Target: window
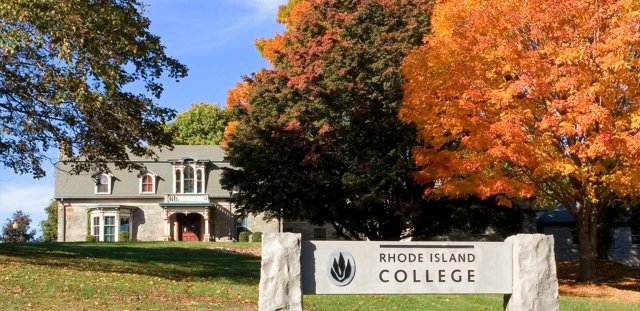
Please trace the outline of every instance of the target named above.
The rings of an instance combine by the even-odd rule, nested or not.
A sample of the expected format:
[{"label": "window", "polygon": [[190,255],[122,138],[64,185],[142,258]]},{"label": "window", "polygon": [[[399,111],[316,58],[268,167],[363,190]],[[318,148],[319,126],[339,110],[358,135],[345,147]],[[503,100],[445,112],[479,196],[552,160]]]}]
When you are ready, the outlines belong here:
[{"label": "window", "polygon": [[96,179],[96,184],[95,193],[100,194],[109,194],[110,192],[110,181],[111,179],[109,175],[105,174],[100,174]]},{"label": "window", "polygon": [[182,189],[181,182],[182,178],[181,177],[181,172],[180,170],[176,170],[175,173],[175,192],[178,193],[182,193]]},{"label": "window", "polygon": [[115,242],[115,216],[105,216],[104,233],[104,237],[103,241],[108,242]]},{"label": "window", "polygon": [[115,205],[99,205],[88,210],[91,222],[91,226],[88,233],[94,237],[95,241],[110,242],[116,242],[121,241],[124,237],[120,237],[120,233],[127,232],[126,239],[130,240],[134,237],[131,236],[132,218],[131,219],[132,207]]},{"label": "window", "polygon": [[192,167],[188,166],[184,168],[184,193],[194,193],[194,170]]},{"label": "window", "polygon": [[127,217],[122,217],[124,218],[120,218],[120,225],[119,232],[129,232],[129,218]]},{"label": "window", "polygon": [[94,237],[94,239],[99,238],[100,234],[100,217],[96,216],[94,217],[93,218],[93,227],[92,234]]},{"label": "window", "polygon": [[575,225],[571,227],[571,243],[574,245],[578,245],[579,243],[579,232]]},{"label": "window", "polygon": [[197,172],[196,177],[197,193],[204,193],[203,188],[203,174],[201,169],[198,169]]},{"label": "window", "polygon": [[174,181],[175,189],[174,193],[184,193],[191,194],[198,193],[200,194],[205,193],[205,165],[197,162],[194,163],[191,162],[187,163],[174,163]]},{"label": "window", "polygon": [[143,193],[150,194],[155,193],[155,176],[149,173],[145,173],[145,174],[141,176],[140,183],[141,181],[140,192]]}]

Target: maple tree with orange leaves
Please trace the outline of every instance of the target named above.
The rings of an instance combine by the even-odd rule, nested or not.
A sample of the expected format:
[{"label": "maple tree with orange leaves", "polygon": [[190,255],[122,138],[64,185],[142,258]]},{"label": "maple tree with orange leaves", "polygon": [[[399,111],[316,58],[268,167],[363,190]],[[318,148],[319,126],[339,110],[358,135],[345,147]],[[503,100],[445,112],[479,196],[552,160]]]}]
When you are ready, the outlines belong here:
[{"label": "maple tree with orange leaves", "polygon": [[482,197],[498,196],[502,204],[509,204],[509,199],[541,198],[554,200],[564,205],[576,219],[579,232],[580,266],[579,281],[594,280],[596,253],[596,230],[606,210],[640,194],[636,181],[640,179],[640,36],[640,2],[608,0],[586,1],[465,0],[440,2],[435,6],[432,21],[433,34],[426,37],[424,45],[409,55],[402,68],[407,80],[401,118],[417,126],[421,143],[414,149],[414,160],[421,169],[414,178],[426,186],[425,195],[456,197],[475,195]]}]

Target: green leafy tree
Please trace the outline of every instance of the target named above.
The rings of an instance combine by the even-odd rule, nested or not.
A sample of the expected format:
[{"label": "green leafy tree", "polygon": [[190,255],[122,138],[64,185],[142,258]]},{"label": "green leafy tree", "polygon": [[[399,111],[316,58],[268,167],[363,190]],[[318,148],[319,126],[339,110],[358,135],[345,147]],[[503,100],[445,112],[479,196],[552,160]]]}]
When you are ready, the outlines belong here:
[{"label": "green leafy tree", "polygon": [[[174,110],[156,106],[151,97],[158,98],[164,90],[159,80],[166,73],[171,78],[179,79],[186,76],[187,68],[166,54],[159,38],[148,31],[150,20],[143,15],[144,6],[136,0],[105,1],[57,0],[5,0],[0,3],[0,130],[0,162],[18,173],[29,173],[39,178],[45,175],[42,165],[47,150],[58,147],[63,151],[65,160],[76,161],[73,167],[75,172],[95,167],[106,170],[105,162],[112,159],[119,168],[134,168],[138,165],[128,162],[127,151],[138,156],[153,156],[152,147],[170,145],[172,136],[165,129],[166,122],[175,116]],[[133,82],[145,86],[146,92],[138,94],[124,90]]]},{"label": "green leafy tree", "polygon": [[30,230],[31,217],[19,210],[14,213],[11,218],[6,219],[6,223],[2,229],[2,239],[3,243],[16,243],[29,242],[33,241],[36,233],[35,229]]},{"label": "green leafy tree", "polygon": [[239,84],[240,91],[229,94],[245,94],[227,103],[237,119],[226,139],[227,153],[234,168],[225,170],[222,182],[225,187],[238,190],[233,199],[240,213],[265,213],[266,218],[305,219],[315,223],[330,223],[340,232],[355,237],[365,236],[371,239],[398,239],[412,227],[412,217],[423,208],[422,191],[410,178],[415,169],[411,159],[410,149],[416,137],[414,128],[398,120],[397,113],[403,94],[403,79],[399,69],[405,55],[420,43],[428,30],[431,1],[410,0],[396,1],[372,0],[346,1],[324,0],[292,1],[281,9],[279,19],[288,29],[282,34],[258,43],[261,53],[273,64],[273,69],[261,71],[247,78],[244,84]]},{"label": "green leafy tree", "polygon": [[58,205],[56,201],[52,200],[49,205],[45,208],[45,212],[48,217],[40,223],[41,229],[43,234],[42,239],[45,242],[53,242],[57,241],[58,217]]},{"label": "green leafy tree", "polygon": [[229,120],[229,113],[214,104],[200,103],[198,104],[193,104],[188,111],[178,114],[176,120],[169,125],[170,129],[174,133],[173,144],[184,145],[193,145],[220,144],[224,137],[225,128]]}]

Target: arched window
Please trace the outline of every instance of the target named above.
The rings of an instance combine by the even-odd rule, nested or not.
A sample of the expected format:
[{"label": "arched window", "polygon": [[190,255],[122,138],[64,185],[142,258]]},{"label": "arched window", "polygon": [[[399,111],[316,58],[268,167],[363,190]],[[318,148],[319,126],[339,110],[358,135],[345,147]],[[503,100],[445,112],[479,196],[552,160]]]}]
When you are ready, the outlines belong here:
[{"label": "arched window", "polygon": [[141,176],[141,181],[140,179],[141,184],[140,191],[142,193],[150,194],[148,193],[155,193],[155,179],[153,175],[149,173],[145,173],[145,174]]},{"label": "arched window", "polygon": [[96,179],[96,184],[95,193],[100,194],[110,194],[111,191],[110,187],[110,183],[111,179],[109,175],[105,174],[100,174]]},{"label": "arched window", "polygon": [[194,169],[190,166],[186,166],[184,169],[184,193],[194,193]]},{"label": "arched window", "polygon": [[201,194],[205,193],[206,189],[205,178],[206,180],[206,163],[200,163],[189,158],[185,158],[182,162],[174,163],[173,169],[174,171],[174,193],[179,194],[183,193],[186,194],[194,194],[196,193]]},{"label": "arched window", "polygon": [[181,177],[181,172],[180,170],[176,170],[175,173],[175,192],[178,193],[182,193],[182,189],[181,182],[182,178]]},{"label": "arched window", "polygon": [[196,179],[197,189],[197,193],[204,193],[203,188],[204,181],[203,178],[203,173],[201,169],[199,169],[197,170]]}]

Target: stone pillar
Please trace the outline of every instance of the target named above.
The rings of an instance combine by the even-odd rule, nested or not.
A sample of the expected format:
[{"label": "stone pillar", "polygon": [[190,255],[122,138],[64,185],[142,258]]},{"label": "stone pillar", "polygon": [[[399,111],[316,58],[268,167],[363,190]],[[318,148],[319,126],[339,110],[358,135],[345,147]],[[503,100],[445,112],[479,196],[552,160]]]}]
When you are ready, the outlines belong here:
[{"label": "stone pillar", "polygon": [[104,231],[105,221],[104,210],[100,209],[99,214],[99,220],[100,224],[99,229],[99,235],[96,239],[96,241],[104,242]]},{"label": "stone pillar", "polygon": [[174,222],[173,239],[173,241],[179,241],[180,232],[179,231],[179,224],[177,214],[173,214],[176,215],[176,219]]},{"label": "stone pillar", "polygon": [[168,211],[165,210],[163,214],[165,223],[164,226],[164,241],[171,241],[170,230],[170,217]]},{"label": "stone pillar", "polygon": [[210,228],[210,214],[208,209],[206,209],[203,216],[204,216],[205,229],[203,237],[203,241],[207,242],[210,241],[211,241]]},{"label": "stone pillar", "polygon": [[520,234],[507,238],[505,242],[512,244],[513,250],[513,287],[512,294],[505,295],[504,302],[505,310],[512,311],[552,311],[559,310],[558,297],[558,281],[556,273],[556,269],[554,251],[554,241],[552,236],[540,234]]},{"label": "stone pillar", "polygon": [[114,239],[116,242],[120,242],[120,213],[119,209],[116,213],[116,215],[114,221],[115,225],[114,232]]},{"label": "stone pillar", "polygon": [[[58,203],[58,213],[57,226],[58,224],[57,233],[57,241],[60,242],[66,242],[66,208],[63,201],[59,202]],[[88,227],[91,228],[91,224],[89,222]]]},{"label": "stone pillar", "polygon": [[264,233],[262,241],[262,254],[261,275],[259,289],[259,310],[264,311],[287,310],[302,310],[302,292],[300,260],[301,252],[301,234],[289,233]]}]

